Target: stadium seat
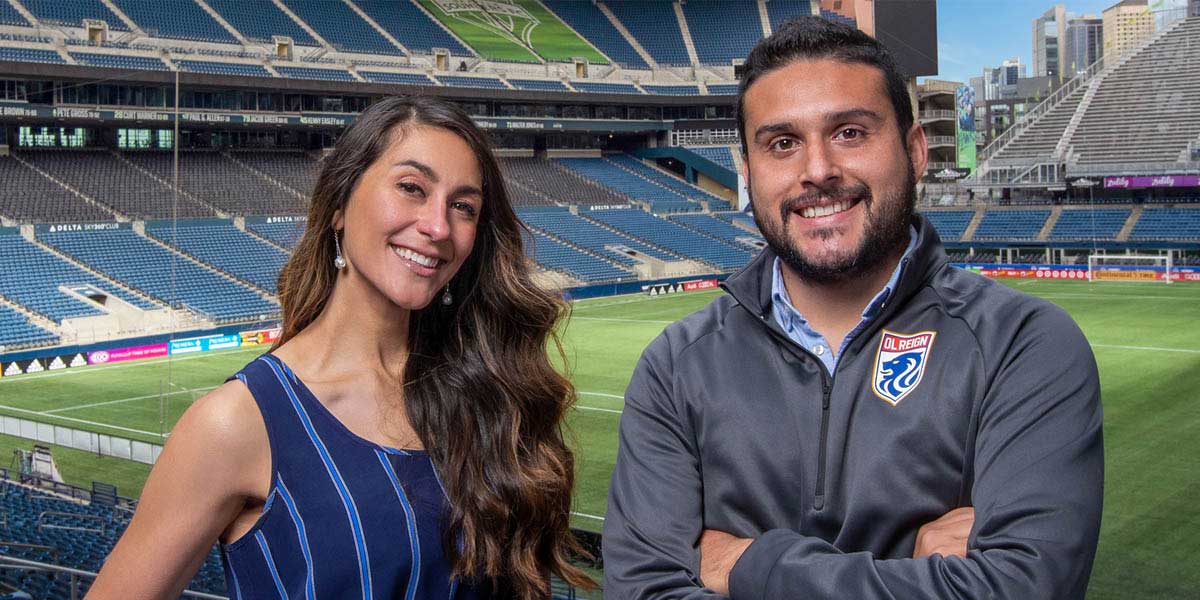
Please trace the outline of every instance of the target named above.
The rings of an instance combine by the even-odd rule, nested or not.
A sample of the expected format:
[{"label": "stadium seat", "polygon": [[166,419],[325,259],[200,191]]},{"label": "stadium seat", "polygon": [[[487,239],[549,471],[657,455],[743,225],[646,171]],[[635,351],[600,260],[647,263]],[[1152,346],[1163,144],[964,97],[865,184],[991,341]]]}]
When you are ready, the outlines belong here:
[{"label": "stadium seat", "polygon": [[626,234],[682,256],[703,262],[723,271],[738,269],[746,265],[753,256],[751,252],[732,245],[703,236],[699,236],[692,230],[645,212],[633,209],[606,209],[586,211],[586,217],[606,225]]},{"label": "stadium seat", "polygon": [[606,2],[608,9],[612,12],[644,49],[659,65],[670,66],[686,66],[691,64],[672,4],[663,1],[627,2]]},{"label": "stadium seat", "polygon": [[173,307],[187,308],[217,323],[278,318],[279,306],[248,288],[199,265],[137,234],[129,227],[110,230],[95,231],[43,232],[37,238],[104,274]]}]

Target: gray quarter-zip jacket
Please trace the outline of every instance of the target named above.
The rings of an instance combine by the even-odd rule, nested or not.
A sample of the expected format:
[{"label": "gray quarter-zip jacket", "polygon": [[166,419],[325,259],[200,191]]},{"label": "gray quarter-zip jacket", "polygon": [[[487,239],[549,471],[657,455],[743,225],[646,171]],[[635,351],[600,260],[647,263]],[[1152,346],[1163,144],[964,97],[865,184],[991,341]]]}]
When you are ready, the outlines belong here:
[{"label": "gray quarter-zip jacket", "polygon": [[[1103,479],[1102,419],[1098,376],[1090,346],[1071,318],[1055,305],[949,265],[933,227],[917,216],[918,243],[890,299],[876,318],[847,346],[833,374],[782,331],[769,311],[774,254],[767,250],[723,284],[728,294],[669,327],[646,348],[627,388],[603,536],[606,599],[717,598],[700,580],[698,540],[706,527],[753,540],[730,574],[733,599],[1083,598],[1097,545],[1101,514]],[[911,558],[919,527],[962,505],[976,508],[966,557]]]}]

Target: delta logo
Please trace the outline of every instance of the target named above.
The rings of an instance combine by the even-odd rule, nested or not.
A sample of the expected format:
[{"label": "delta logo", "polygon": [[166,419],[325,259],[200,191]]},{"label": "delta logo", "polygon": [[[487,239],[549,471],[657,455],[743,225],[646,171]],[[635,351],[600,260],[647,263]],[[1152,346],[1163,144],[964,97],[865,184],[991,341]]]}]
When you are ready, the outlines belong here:
[{"label": "delta logo", "polygon": [[929,331],[907,334],[897,333],[883,330],[873,369],[872,390],[876,396],[894,406],[898,404],[918,386],[922,379],[936,333]]}]

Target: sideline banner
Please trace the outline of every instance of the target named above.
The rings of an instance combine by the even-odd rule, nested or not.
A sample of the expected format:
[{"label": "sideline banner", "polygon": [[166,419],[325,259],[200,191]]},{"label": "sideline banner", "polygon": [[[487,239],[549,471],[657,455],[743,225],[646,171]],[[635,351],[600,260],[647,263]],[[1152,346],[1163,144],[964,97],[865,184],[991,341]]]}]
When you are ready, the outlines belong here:
[{"label": "sideline banner", "polygon": [[706,279],[669,283],[664,283],[641,286],[642,291],[651,296],[703,290],[716,288],[719,285],[717,279]]},{"label": "sideline banner", "polygon": [[147,345],[94,351],[88,353],[87,360],[88,364],[102,364],[132,360],[138,360],[166,356],[168,355],[168,345],[164,343]]},{"label": "sideline banner", "polygon": [[274,343],[279,338],[281,331],[280,327],[279,328],[267,329],[246,331],[240,332],[239,336],[242,346],[257,345],[269,345]]},{"label": "sideline banner", "polygon": [[[987,277],[1000,278],[1067,280],[1088,281],[1088,274],[1086,266],[1080,266],[1016,264],[1012,265],[967,265],[963,267]],[[1161,270],[1153,270],[1143,267],[1128,265],[1111,265],[1094,271],[1103,275],[1095,279],[1107,280],[1144,281],[1163,281],[1167,275]],[[1200,267],[1186,266],[1173,266],[1171,274],[1171,282],[1200,282]]]},{"label": "sideline banner", "polygon": [[227,335],[209,336],[172,341],[169,345],[169,354],[173,355],[222,349],[235,348],[241,345],[241,336],[234,334],[225,334]]}]

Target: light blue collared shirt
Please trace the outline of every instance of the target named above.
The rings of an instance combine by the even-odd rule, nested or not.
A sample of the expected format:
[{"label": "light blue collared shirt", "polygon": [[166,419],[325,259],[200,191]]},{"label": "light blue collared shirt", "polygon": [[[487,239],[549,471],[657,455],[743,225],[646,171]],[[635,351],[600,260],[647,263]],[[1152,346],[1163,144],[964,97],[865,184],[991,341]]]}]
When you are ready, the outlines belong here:
[{"label": "light blue collared shirt", "polygon": [[820,359],[831,375],[835,373],[837,360],[848,345],[882,309],[884,304],[895,288],[903,269],[916,246],[917,240],[917,230],[910,227],[910,240],[905,251],[888,281],[867,305],[862,314],[860,322],[847,334],[835,355],[824,336],[812,329],[808,322],[792,305],[782,276],[781,261],[777,256],[774,262],[774,270],[772,286],[772,303],[775,319],[792,341],[804,348]]}]

